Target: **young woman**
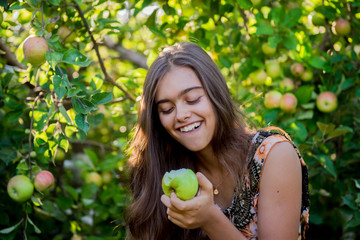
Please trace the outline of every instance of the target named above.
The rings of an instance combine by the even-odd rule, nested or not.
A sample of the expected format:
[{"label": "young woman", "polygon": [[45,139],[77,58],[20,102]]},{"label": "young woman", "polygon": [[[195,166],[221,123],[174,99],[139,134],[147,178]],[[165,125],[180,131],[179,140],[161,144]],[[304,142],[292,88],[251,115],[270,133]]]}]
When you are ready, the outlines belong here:
[{"label": "young woman", "polygon": [[[150,68],[145,81],[138,122],[131,148],[131,186],[133,201],[127,210],[128,239],[156,240],[177,239],[266,239],[287,240],[300,238],[302,221],[307,226],[309,201],[307,182],[307,172],[305,164],[291,140],[286,135],[270,131],[250,132],[243,121],[244,116],[238,111],[231,98],[226,82],[216,65],[202,48],[192,43],[178,43],[162,51]],[[164,172],[182,168],[189,168],[195,171],[199,182],[199,191],[193,199],[185,201],[178,199],[174,193],[169,198],[162,193],[161,183]]]}]

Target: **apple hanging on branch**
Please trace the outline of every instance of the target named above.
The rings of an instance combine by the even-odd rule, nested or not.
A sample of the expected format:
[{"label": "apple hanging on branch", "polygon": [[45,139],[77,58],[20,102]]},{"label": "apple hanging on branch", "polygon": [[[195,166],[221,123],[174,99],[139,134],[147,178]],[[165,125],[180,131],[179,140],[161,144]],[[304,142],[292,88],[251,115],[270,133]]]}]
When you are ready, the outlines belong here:
[{"label": "apple hanging on branch", "polygon": [[280,101],[282,97],[282,95],[279,91],[273,90],[265,94],[264,100],[264,104],[267,109],[269,109],[278,108],[280,105]]},{"label": "apple hanging on branch", "polygon": [[336,20],[334,24],[335,33],[338,35],[343,36],[348,35],[351,31],[351,26],[349,21],[343,18],[340,18]]},{"label": "apple hanging on branch", "polygon": [[45,63],[46,59],[46,53],[49,49],[48,45],[45,39],[41,37],[28,37],[24,42],[23,47],[24,59],[35,67],[37,67]]},{"label": "apple hanging on branch", "polygon": [[297,105],[297,99],[295,95],[291,93],[287,93],[283,95],[280,101],[280,109],[285,112],[290,113],[291,113],[295,112]]},{"label": "apple hanging on branch", "polygon": [[34,184],[36,190],[40,192],[43,192],[47,190],[52,188],[54,184],[54,177],[52,173],[46,170],[42,170],[44,171],[40,171],[35,177]]},{"label": "apple hanging on branch", "polygon": [[326,91],[319,94],[316,100],[316,105],[318,109],[322,112],[327,113],[333,112],[337,107],[338,105],[338,101],[336,96],[333,92],[327,91]]},{"label": "apple hanging on branch", "polygon": [[165,173],[162,179],[162,188],[165,195],[170,196],[173,191],[174,191],[177,197],[182,200],[188,200],[193,198],[196,194],[198,190],[198,181],[195,173],[190,169],[181,168],[183,169],[173,170]]},{"label": "apple hanging on branch", "polygon": [[14,201],[19,202],[23,202],[29,199],[33,193],[34,187],[34,186],[31,181],[27,176],[23,175],[19,175],[12,177],[9,181],[7,185],[7,191],[9,195]]},{"label": "apple hanging on branch", "polygon": [[293,75],[297,77],[300,76],[301,76],[302,72],[303,74],[304,69],[303,65],[300,63],[294,63],[293,65],[292,63],[290,70]]}]

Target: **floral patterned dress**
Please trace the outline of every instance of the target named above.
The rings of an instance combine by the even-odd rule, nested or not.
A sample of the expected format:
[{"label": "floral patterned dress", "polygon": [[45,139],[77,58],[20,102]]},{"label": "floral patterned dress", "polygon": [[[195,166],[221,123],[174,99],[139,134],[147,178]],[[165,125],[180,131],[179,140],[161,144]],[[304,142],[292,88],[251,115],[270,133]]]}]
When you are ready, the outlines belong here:
[{"label": "floral patterned dress", "polygon": [[238,191],[235,191],[231,206],[223,211],[224,213],[237,228],[249,239],[258,239],[257,216],[259,191],[262,169],[264,168],[268,153],[269,153],[273,146],[281,142],[290,142],[294,147],[299,157],[299,161],[301,162],[302,170],[302,200],[301,213],[299,213],[299,235],[298,239],[301,239],[301,234],[305,239],[305,232],[308,227],[309,217],[309,202],[308,181],[307,168],[298,150],[289,137],[276,132],[262,131],[258,131],[254,136],[252,140],[252,149],[250,152],[248,160],[248,166],[242,186]]}]

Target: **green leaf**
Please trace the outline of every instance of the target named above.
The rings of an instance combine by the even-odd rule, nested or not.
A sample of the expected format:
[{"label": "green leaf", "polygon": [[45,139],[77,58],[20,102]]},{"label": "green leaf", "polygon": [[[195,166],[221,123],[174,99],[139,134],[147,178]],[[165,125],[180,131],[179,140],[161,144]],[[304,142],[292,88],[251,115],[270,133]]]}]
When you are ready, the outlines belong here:
[{"label": "green leaf", "polygon": [[219,58],[219,62],[224,66],[229,69],[230,67],[231,69],[232,64],[231,60],[227,57],[225,56],[220,56]]},{"label": "green leaf", "polygon": [[310,85],[302,85],[296,90],[295,94],[299,102],[299,104],[305,104],[309,102],[311,100],[312,94],[314,90],[314,86]]},{"label": "green leaf", "polygon": [[41,230],[35,225],[29,217],[27,214],[27,220],[34,228],[34,229],[37,234],[41,234]]},{"label": "green leaf", "polygon": [[3,234],[7,234],[15,230],[23,221],[23,219],[21,219],[18,223],[10,227],[0,230],[0,233]]},{"label": "green leaf", "polygon": [[74,109],[77,113],[86,114],[93,110],[97,110],[97,109],[94,104],[84,99],[81,99],[74,97],[71,100],[72,104]]},{"label": "green leaf", "polygon": [[59,108],[59,110],[63,117],[64,117],[68,124],[73,125],[73,123],[71,119],[68,115],[66,110],[62,104]]},{"label": "green leaf", "polygon": [[55,92],[60,100],[63,98],[63,97],[67,92],[66,86],[68,86],[68,80],[67,75],[65,75],[62,77],[58,75],[55,75],[53,79],[53,83]]},{"label": "green leaf", "polygon": [[291,132],[293,133],[292,136],[294,136],[294,140],[296,140],[300,142],[304,142],[306,139],[308,135],[308,133],[306,127],[303,123],[299,121],[296,121],[291,124],[290,125]]},{"label": "green leaf", "polygon": [[302,14],[302,12],[300,8],[293,8],[289,10],[285,17],[283,22],[283,26],[286,28],[290,28],[296,25]]},{"label": "green leaf", "polygon": [[292,34],[288,36],[283,39],[283,43],[286,48],[290,50],[296,50],[298,43],[298,41],[295,35],[293,34]]},{"label": "green leaf", "polygon": [[76,115],[75,120],[77,127],[81,129],[85,134],[88,132],[89,128],[90,128],[88,123],[86,119],[86,116],[80,113],[79,113],[77,114]]},{"label": "green leaf", "polygon": [[256,35],[273,35],[274,33],[274,31],[270,23],[269,23],[264,20],[259,20],[259,22],[255,25],[257,26],[257,30],[255,34]]},{"label": "green leaf", "polygon": [[237,2],[240,6],[242,8],[246,10],[249,10],[252,6],[252,2],[249,0],[237,0]]},{"label": "green leaf", "polygon": [[316,123],[320,130],[324,135],[330,132],[334,129],[335,129],[335,125],[331,123],[328,124],[320,122],[316,122]]},{"label": "green leaf", "polygon": [[320,57],[316,56],[314,56],[307,59],[307,62],[312,66],[318,69],[322,69],[321,70],[324,68],[326,61]]},{"label": "green leaf", "polygon": [[74,199],[72,200],[78,201],[79,195],[80,194],[76,191],[77,190],[68,185],[64,185],[63,187],[67,194],[70,194],[68,195]]},{"label": "green leaf", "polygon": [[360,189],[360,179],[353,179],[355,183],[356,188]]},{"label": "green leaf", "polygon": [[63,0],[48,0],[49,3],[55,6],[59,6],[61,1]]},{"label": "green leaf", "polygon": [[103,92],[99,93],[96,93],[96,94],[92,96],[91,101],[94,105],[106,104],[107,103],[111,101],[113,97],[113,93],[111,92]]},{"label": "green leaf", "polygon": [[330,132],[329,133],[327,137],[327,139],[329,139],[337,137],[345,134],[351,132],[352,134],[353,130],[350,127],[344,126],[337,128],[334,130]]},{"label": "green leaf", "polygon": [[15,150],[10,148],[8,148],[4,147],[6,148],[1,148],[0,151],[0,158],[5,164],[6,165],[7,165],[13,161],[17,156],[17,154]]},{"label": "green leaf", "polygon": [[24,8],[28,8],[28,6],[25,2],[19,3],[21,2],[17,2],[11,6],[8,10],[10,11],[24,9]]},{"label": "green leaf", "polygon": [[46,59],[52,69],[55,70],[56,67],[58,63],[62,61],[63,57],[63,54],[55,51],[49,52],[51,51],[47,51],[46,54]]},{"label": "green leaf", "polygon": [[76,65],[81,67],[85,67],[89,65],[91,62],[91,60],[85,56],[76,49],[71,49],[69,50],[68,50],[64,53],[62,62],[63,62]]},{"label": "green leaf", "polygon": [[90,184],[84,184],[82,188],[81,189],[81,195],[82,199],[93,199],[95,196],[99,188],[98,186],[92,183]]},{"label": "green leaf", "polygon": [[278,7],[271,10],[271,17],[273,20],[276,26],[280,26],[284,20],[285,14],[285,8],[281,6],[282,7]]},{"label": "green leaf", "polygon": [[163,37],[161,38],[167,39],[167,36],[161,31],[155,27],[151,26],[147,26],[151,32],[158,36]]},{"label": "green leaf", "polygon": [[357,210],[357,207],[355,203],[355,197],[353,195],[349,194],[346,195],[342,197],[343,201],[343,203],[349,207],[353,210]]},{"label": "green leaf", "polygon": [[318,155],[318,159],[321,164],[330,174],[336,178],[337,178],[336,170],[332,161],[327,155]]},{"label": "green leaf", "polygon": [[87,115],[87,119],[89,124],[95,127],[96,126],[98,126],[103,120],[105,116],[104,114],[100,113],[99,114],[93,115]]}]

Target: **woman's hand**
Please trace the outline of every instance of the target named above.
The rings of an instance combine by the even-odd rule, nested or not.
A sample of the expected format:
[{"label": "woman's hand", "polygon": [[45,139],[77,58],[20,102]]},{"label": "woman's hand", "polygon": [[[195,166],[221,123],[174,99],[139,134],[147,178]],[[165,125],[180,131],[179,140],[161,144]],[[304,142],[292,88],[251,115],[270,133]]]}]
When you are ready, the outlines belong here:
[{"label": "woman's hand", "polygon": [[199,190],[197,195],[193,198],[185,201],[181,200],[177,197],[175,193],[172,193],[170,197],[162,194],[161,201],[167,208],[168,219],[180,227],[186,229],[192,229],[201,227],[205,226],[208,221],[211,221],[208,216],[212,210],[218,210],[214,203],[213,194],[213,187],[211,183],[201,172],[196,173],[198,179],[199,185]]}]

